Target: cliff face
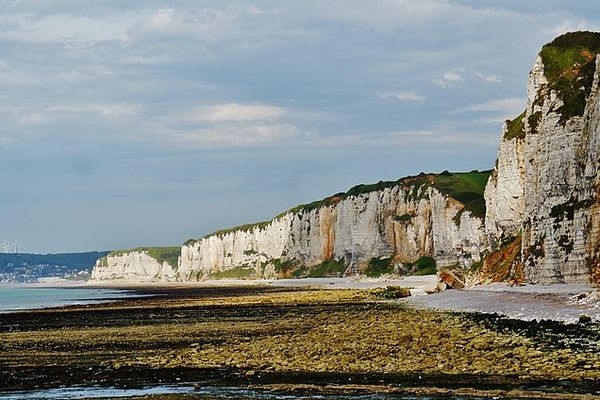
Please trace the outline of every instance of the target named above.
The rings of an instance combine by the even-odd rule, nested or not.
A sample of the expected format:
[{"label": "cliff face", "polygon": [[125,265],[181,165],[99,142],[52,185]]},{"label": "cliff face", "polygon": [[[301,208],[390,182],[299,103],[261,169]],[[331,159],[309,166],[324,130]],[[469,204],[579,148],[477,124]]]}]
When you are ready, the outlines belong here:
[{"label": "cliff face", "polygon": [[[174,262],[172,258],[170,260],[163,257],[157,256],[157,250],[163,250],[163,248],[142,248],[119,251],[110,253],[106,256],[101,258],[97,261],[92,273],[91,279],[96,281],[111,280],[119,280],[135,282],[172,282],[176,280],[176,257]],[[179,249],[167,248],[173,253],[179,254]]]},{"label": "cliff face", "polygon": [[464,204],[444,194],[433,186],[423,185],[399,184],[399,185],[344,198],[333,196],[326,205],[289,212],[266,224],[216,234],[185,244],[182,249],[178,272],[179,279],[184,281],[220,277],[260,277],[265,278],[314,275],[318,269],[323,273],[339,273],[354,274],[366,272],[372,259],[386,259],[389,264],[415,262],[420,256],[432,256],[440,266],[455,264],[468,265],[480,259],[480,250],[486,245],[482,219],[473,216],[471,211],[463,211]]},{"label": "cliff face", "polygon": [[600,34],[582,32],[563,35],[543,48],[529,75],[527,106],[523,114],[505,125],[496,165],[485,191],[486,205],[486,232],[492,245],[496,246],[521,232],[521,257],[527,281],[543,283],[570,282],[589,282],[592,277],[598,282],[598,253],[600,222],[598,203],[598,153],[600,136],[599,69]]},{"label": "cliff face", "polygon": [[600,281],[600,184],[598,174],[600,135],[600,33],[576,32],[561,36],[542,48],[529,75],[526,110],[514,120],[505,122],[495,167],[488,179],[488,173],[424,175],[371,185],[360,185],[348,191],[311,204],[297,207],[268,222],[238,227],[186,242],[177,257],[172,250],[165,265],[163,252],[156,250],[112,254],[98,262],[92,276],[96,279],[180,280],[189,281],[210,278],[272,278],[391,272],[397,265],[414,263],[424,256],[433,257],[439,267],[455,264],[466,266],[478,261],[482,252],[490,253],[479,272],[484,278],[498,280],[527,280],[540,283]]}]

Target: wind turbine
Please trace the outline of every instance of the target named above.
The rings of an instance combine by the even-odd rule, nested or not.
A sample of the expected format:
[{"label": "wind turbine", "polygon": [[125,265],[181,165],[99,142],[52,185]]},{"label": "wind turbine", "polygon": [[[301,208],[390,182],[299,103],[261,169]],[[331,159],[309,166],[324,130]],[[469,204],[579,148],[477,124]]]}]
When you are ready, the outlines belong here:
[{"label": "wind turbine", "polygon": [[20,254],[21,253],[21,249],[24,244],[24,243],[15,242],[14,245],[14,249],[16,254]]}]

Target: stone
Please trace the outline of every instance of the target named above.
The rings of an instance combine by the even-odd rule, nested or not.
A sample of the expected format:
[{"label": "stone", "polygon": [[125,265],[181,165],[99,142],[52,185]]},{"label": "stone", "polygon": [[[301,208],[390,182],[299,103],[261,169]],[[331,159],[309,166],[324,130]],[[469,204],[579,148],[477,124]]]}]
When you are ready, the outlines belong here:
[{"label": "stone", "polygon": [[453,269],[445,269],[439,272],[438,273],[438,278],[440,282],[445,285],[449,288],[456,289],[463,289],[465,286],[465,278],[464,273],[460,270],[455,268]]}]

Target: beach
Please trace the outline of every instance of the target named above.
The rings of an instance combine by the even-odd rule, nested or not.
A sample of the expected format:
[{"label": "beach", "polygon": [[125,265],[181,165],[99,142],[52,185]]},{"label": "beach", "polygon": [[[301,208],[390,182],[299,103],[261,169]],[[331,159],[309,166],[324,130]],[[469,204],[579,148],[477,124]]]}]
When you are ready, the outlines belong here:
[{"label": "beach", "polygon": [[382,289],[325,289],[315,287],[314,283],[308,286],[247,285],[141,286],[132,289],[142,297],[97,304],[0,314],[0,398],[13,398],[15,391],[47,390],[78,387],[155,388],[172,385],[182,389],[161,394],[141,393],[153,396],[193,396],[195,387],[205,391],[228,387],[292,394],[347,393],[388,393],[403,396],[453,395],[457,398],[480,398],[517,389],[509,398],[597,398],[600,378],[600,334],[595,324],[567,324],[549,321],[525,321],[478,313],[450,312],[414,307],[403,300],[381,298]]}]

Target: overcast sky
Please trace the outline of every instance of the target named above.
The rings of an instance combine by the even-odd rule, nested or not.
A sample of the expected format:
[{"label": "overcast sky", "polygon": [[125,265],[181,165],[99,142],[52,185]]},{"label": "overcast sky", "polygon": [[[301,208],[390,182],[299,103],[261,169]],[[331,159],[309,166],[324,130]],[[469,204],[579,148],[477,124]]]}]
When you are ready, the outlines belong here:
[{"label": "overcast sky", "polygon": [[176,244],[228,226],[268,219],[293,205],[316,200],[358,184],[389,180],[424,171],[490,169],[494,164],[502,120],[520,113],[525,105],[527,75],[540,47],[564,31],[599,28],[592,16],[600,16],[600,1],[526,1],[348,0],[132,1],[0,0],[0,179],[3,189],[0,201],[0,240],[22,241],[27,252],[79,251]]}]

